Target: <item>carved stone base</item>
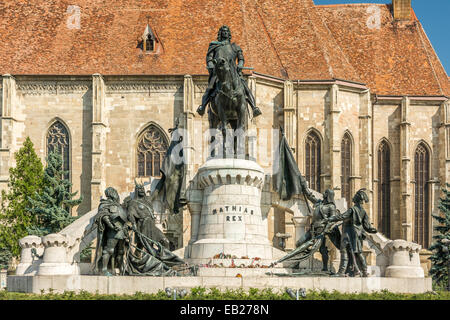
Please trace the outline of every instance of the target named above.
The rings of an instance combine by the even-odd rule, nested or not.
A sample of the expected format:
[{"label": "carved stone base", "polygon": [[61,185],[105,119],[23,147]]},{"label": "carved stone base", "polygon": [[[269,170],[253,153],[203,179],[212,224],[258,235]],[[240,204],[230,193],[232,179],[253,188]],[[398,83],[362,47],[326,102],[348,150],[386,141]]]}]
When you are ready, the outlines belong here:
[{"label": "carved stone base", "polygon": [[282,273],[288,272],[277,269],[261,269],[265,272],[259,272],[262,270],[237,268],[230,269],[224,268],[211,268],[201,271],[202,275],[195,277],[177,277],[105,276],[82,276],[78,275],[68,276],[7,276],[7,290],[11,292],[18,292],[39,293],[43,290],[48,293],[50,289],[57,293],[68,291],[80,292],[82,290],[93,293],[106,294],[133,294],[137,292],[150,293],[156,293],[167,288],[183,288],[187,290],[197,287],[227,289],[242,289],[247,291],[251,288],[265,289],[270,287],[275,292],[284,293],[286,288],[313,290],[319,291],[324,290],[331,292],[335,290],[344,293],[363,293],[378,292],[385,290],[396,293],[423,293],[432,290],[432,278],[419,278],[415,279],[399,278],[380,278],[376,277],[360,278],[306,277],[276,276],[268,276],[266,272]]},{"label": "carved stone base", "polygon": [[42,238],[42,241],[45,247],[44,255],[42,264],[39,266],[38,275],[64,275],[79,274],[79,270],[74,269],[77,268],[77,264],[70,265],[67,260],[67,248],[69,243],[69,239],[65,236],[60,234],[51,234]]},{"label": "carved stone base", "polygon": [[203,191],[203,196],[201,202],[201,208],[200,221],[194,221],[199,225],[197,239],[189,246],[187,258],[196,259],[210,259],[220,253],[239,257],[273,259],[273,248],[268,238],[267,219],[263,219],[261,212],[261,195],[264,179],[264,171],[256,162],[240,159],[210,159],[198,170],[198,185]]},{"label": "carved stone base", "polygon": [[403,240],[393,240],[386,246],[387,251],[389,254],[389,265],[386,269],[385,274],[386,277],[401,278],[424,278],[424,271],[420,264],[420,260],[419,253],[421,246],[417,244]]},{"label": "carved stone base", "polygon": [[424,276],[424,272],[423,268],[419,267],[405,266],[390,266],[386,268],[385,275],[386,277],[397,278],[423,278]]},{"label": "carved stone base", "polygon": [[19,244],[22,249],[21,254],[21,258],[20,262],[17,267],[16,272],[17,275],[27,274],[31,275],[35,275],[42,261],[38,258],[43,254],[44,249],[41,238],[37,236],[27,236],[19,240]]}]

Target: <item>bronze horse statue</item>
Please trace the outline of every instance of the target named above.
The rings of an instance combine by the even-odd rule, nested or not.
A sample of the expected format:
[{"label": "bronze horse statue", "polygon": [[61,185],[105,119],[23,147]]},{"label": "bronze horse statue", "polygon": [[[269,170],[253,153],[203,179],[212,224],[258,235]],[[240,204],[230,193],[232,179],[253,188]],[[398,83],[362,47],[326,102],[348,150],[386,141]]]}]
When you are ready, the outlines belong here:
[{"label": "bronze horse statue", "polygon": [[[218,59],[214,59],[215,66],[214,69],[218,79],[217,88],[214,99],[211,101],[211,105],[208,113],[208,117],[210,128],[216,128],[222,132],[223,142],[223,147],[224,157],[226,153],[227,130],[232,129],[238,135],[237,139],[245,139],[244,131],[247,129],[249,114],[245,91],[244,87],[238,74],[236,68],[231,65],[227,60],[219,55]],[[234,154],[237,155],[237,142],[233,141]],[[213,136],[211,142],[215,141]],[[245,142],[242,140],[240,142]]]}]

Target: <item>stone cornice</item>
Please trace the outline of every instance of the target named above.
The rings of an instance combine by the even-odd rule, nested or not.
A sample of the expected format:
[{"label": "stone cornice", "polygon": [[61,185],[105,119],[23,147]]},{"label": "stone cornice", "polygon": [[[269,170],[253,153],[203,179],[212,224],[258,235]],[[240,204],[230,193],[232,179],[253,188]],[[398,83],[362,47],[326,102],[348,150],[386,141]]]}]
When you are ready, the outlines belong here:
[{"label": "stone cornice", "polygon": [[26,94],[31,95],[61,94],[76,93],[80,93],[88,91],[91,87],[91,81],[80,81],[76,80],[72,81],[69,80],[61,82],[57,81],[35,80],[37,81],[18,81],[16,85],[18,93]]},{"label": "stone cornice", "polygon": [[410,105],[439,105],[447,101],[448,101],[448,97],[444,96],[404,96],[382,95],[376,95],[375,93],[373,100],[373,104],[384,104],[388,103],[401,104],[402,100],[406,97],[410,100]]},{"label": "stone cornice", "polygon": [[106,82],[106,93],[140,93],[163,92],[175,92],[183,88],[183,83],[179,82],[160,82],[138,81],[131,81],[126,80],[122,81],[112,81]]},{"label": "stone cornice", "polygon": [[421,245],[411,242],[409,242],[405,240],[392,240],[394,241],[388,243],[386,247],[390,250],[397,251],[410,251],[419,253],[418,252],[422,249]]},{"label": "stone cornice", "polygon": [[27,236],[19,240],[19,244],[21,248],[37,248],[42,247],[42,239],[40,238],[42,237],[30,235],[32,236]]},{"label": "stone cornice", "polygon": [[[207,186],[218,185],[229,185],[231,184],[253,186],[259,189],[263,189],[264,177],[263,170],[255,163],[246,160],[230,159],[216,159],[212,160],[209,160],[199,169],[198,174],[199,187],[204,190]],[[219,164],[223,164],[223,166],[218,166]]]},{"label": "stone cornice", "polygon": [[195,93],[199,93],[203,94],[208,86],[208,83],[206,82],[204,83],[194,83],[194,91]]},{"label": "stone cornice", "polygon": [[61,234],[51,234],[44,236],[42,239],[42,243],[43,243],[45,247],[68,247],[69,243],[69,239],[65,236]]}]

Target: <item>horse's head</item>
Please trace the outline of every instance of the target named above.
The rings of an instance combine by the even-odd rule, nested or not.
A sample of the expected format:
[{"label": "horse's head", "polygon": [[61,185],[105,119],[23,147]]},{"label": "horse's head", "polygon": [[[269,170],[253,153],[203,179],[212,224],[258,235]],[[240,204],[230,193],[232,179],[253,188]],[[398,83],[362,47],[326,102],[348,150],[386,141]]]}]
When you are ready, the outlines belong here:
[{"label": "horse's head", "polygon": [[221,57],[220,58],[214,59],[215,68],[221,70],[228,70],[229,68],[227,64],[225,59]]},{"label": "horse's head", "polygon": [[225,58],[220,57],[220,58],[215,59],[215,71],[218,77],[221,81],[225,80],[230,69]]}]

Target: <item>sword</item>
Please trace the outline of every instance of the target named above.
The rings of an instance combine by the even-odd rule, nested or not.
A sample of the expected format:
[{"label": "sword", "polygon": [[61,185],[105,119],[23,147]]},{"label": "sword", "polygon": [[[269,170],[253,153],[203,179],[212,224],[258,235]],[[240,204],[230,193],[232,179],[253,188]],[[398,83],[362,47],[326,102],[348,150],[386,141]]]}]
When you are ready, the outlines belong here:
[{"label": "sword", "polygon": [[[317,239],[318,240],[322,237],[323,237],[323,241],[325,241],[325,235],[326,235],[332,230],[336,227],[342,224],[342,220],[337,222],[332,222],[327,224],[322,232],[311,239],[307,241],[289,253],[272,264],[275,265],[284,261],[289,260],[298,254],[309,248],[310,246],[315,244]],[[306,259],[310,256],[311,252],[309,252],[306,257],[302,257],[298,259],[294,260],[302,261]],[[313,253],[317,250],[318,246],[317,245]]]},{"label": "sword", "polygon": [[133,227],[131,229],[137,234],[139,235],[153,244],[157,246],[159,250],[158,250],[161,254],[163,251],[163,245],[158,242],[151,239],[143,234]]}]

